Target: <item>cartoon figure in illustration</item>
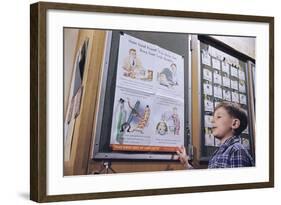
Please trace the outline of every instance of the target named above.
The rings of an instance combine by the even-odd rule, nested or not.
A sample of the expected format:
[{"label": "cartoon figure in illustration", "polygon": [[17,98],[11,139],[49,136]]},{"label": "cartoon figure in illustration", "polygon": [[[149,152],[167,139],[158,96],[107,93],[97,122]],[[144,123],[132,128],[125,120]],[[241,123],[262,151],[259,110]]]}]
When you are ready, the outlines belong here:
[{"label": "cartoon figure in illustration", "polygon": [[158,123],[156,127],[156,132],[161,135],[165,135],[168,131],[168,127],[165,121],[163,120],[162,120],[159,122]]},{"label": "cartoon figure in illustration", "polygon": [[174,127],[174,131],[173,129],[175,135],[179,135],[180,125],[180,121],[179,116],[177,112],[177,108],[175,106],[173,109],[173,113],[170,118],[173,120]]},{"label": "cartoon figure in illustration", "polygon": [[130,50],[129,48],[129,54],[124,60],[123,66],[122,66],[125,71],[124,74],[124,76],[126,76],[130,77],[134,79],[137,77],[137,73],[138,75],[141,71],[145,72],[142,69],[142,65],[141,61],[137,56],[137,54],[136,49],[131,48]]},{"label": "cartoon figure in illustration", "polygon": [[126,114],[126,111],[124,107],[124,104],[125,100],[121,98],[120,98],[118,102],[116,114],[116,141],[120,143],[121,144],[122,144],[124,139],[123,138],[123,133],[120,132],[121,128],[121,126],[125,121],[127,112]]},{"label": "cartoon figure in illustration", "polygon": [[131,105],[129,99],[128,100],[128,105],[131,110],[131,111],[128,118],[126,122],[124,122],[121,126],[120,132],[124,133],[123,132],[127,129],[127,131],[128,133],[131,127],[130,123],[132,122],[133,118],[139,116],[137,117],[141,117],[139,113],[140,101],[138,100],[135,104],[133,108]]},{"label": "cartoon figure in illustration", "polygon": [[176,74],[177,69],[176,64],[172,63],[170,66],[170,68],[167,68],[167,67],[162,70],[159,75],[159,81],[160,85],[166,86],[167,87],[171,87],[177,85],[178,85],[177,78],[177,72]]},{"label": "cartoon figure in illustration", "polygon": [[147,73],[146,76],[145,80],[150,81],[154,80],[153,79],[153,70],[148,69],[146,72]]},{"label": "cartoon figure in illustration", "polygon": [[146,127],[148,123],[151,111],[149,105],[146,105],[143,116],[138,118],[140,118],[140,119],[137,125],[134,129],[128,131],[131,132],[137,131],[143,134],[143,130],[145,126]]},{"label": "cartoon figure in illustration", "polygon": [[170,66],[170,68],[172,72],[172,79],[173,85],[178,85],[177,72],[177,67],[175,63],[172,63]]}]

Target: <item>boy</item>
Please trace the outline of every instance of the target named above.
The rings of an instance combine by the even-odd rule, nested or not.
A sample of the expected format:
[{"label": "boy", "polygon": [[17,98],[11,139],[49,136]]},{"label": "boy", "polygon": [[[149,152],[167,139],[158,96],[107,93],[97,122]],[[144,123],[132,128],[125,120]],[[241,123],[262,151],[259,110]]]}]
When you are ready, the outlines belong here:
[{"label": "boy", "polygon": [[[248,152],[240,142],[239,136],[243,130],[247,128],[247,117],[246,113],[242,110],[238,104],[231,103],[227,102],[221,102],[215,109],[212,124],[213,125],[212,132],[214,136],[221,141],[221,145],[211,156],[209,161],[208,168],[220,168],[241,167],[245,167],[254,166],[254,162],[251,156]],[[188,160],[188,156],[184,147],[183,146],[178,149],[177,153],[180,161],[183,163],[186,168],[193,168],[193,166],[189,164]]]}]

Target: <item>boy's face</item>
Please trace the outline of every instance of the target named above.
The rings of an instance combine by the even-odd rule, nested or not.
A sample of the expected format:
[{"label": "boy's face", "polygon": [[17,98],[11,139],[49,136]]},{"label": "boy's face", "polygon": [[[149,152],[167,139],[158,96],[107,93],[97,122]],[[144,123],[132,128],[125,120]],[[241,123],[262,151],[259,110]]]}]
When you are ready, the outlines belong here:
[{"label": "boy's face", "polygon": [[212,132],[215,137],[219,139],[222,139],[226,137],[233,136],[234,134],[234,130],[238,128],[240,125],[240,121],[237,119],[229,115],[225,108],[221,107],[215,111],[212,122],[213,128],[212,127]]}]

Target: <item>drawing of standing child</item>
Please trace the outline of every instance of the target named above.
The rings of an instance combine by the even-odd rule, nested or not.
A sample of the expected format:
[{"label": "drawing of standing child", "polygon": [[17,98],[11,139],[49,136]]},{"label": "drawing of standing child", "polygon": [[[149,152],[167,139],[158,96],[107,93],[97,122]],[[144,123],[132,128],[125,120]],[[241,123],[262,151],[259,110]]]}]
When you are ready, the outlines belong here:
[{"label": "drawing of standing child", "polygon": [[175,106],[173,109],[173,114],[171,116],[172,119],[174,124],[174,133],[175,135],[179,135],[180,125],[180,121],[179,116],[177,112],[177,108]]}]

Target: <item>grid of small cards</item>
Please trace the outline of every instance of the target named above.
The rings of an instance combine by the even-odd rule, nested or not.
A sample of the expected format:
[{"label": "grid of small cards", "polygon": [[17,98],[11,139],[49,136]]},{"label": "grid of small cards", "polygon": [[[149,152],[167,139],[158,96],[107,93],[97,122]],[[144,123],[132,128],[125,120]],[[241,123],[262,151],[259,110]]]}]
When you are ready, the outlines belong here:
[{"label": "grid of small cards", "polygon": [[[220,141],[215,138],[212,134],[212,117],[214,109],[219,102],[224,101],[234,102],[240,104],[243,109],[248,110],[247,104],[248,102],[246,85],[246,81],[245,64],[239,62],[239,60],[232,57],[212,47],[205,44],[201,43],[201,55],[202,89],[203,110],[204,122],[204,145],[210,147],[216,147],[220,145]],[[250,145],[248,133],[248,127],[242,134],[242,142],[244,146],[250,149]]]}]

